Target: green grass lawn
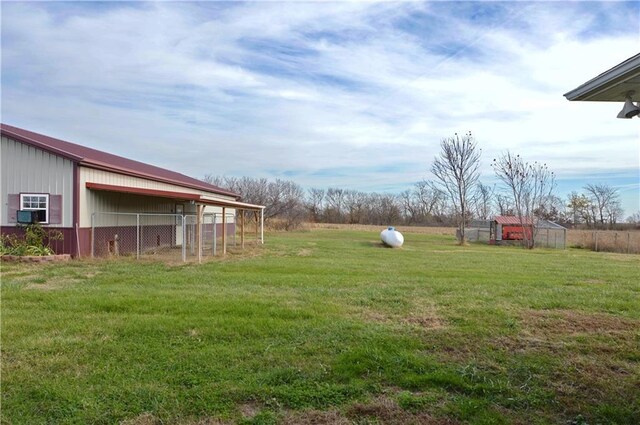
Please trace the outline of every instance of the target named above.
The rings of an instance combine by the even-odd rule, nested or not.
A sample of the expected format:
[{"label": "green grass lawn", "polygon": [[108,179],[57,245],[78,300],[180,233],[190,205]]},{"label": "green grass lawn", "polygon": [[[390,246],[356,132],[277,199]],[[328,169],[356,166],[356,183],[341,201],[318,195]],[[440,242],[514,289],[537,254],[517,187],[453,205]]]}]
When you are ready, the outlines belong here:
[{"label": "green grass lawn", "polygon": [[9,424],[72,423],[182,424],[359,423],[409,423],[636,424],[640,422],[640,257],[578,250],[556,251],[473,245],[458,248],[452,237],[406,233],[403,249],[382,248],[376,231],[316,230],[308,232],[270,234],[263,248],[198,265],[173,265],[144,261],[81,261],[60,265],[2,265],[2,422]]}]

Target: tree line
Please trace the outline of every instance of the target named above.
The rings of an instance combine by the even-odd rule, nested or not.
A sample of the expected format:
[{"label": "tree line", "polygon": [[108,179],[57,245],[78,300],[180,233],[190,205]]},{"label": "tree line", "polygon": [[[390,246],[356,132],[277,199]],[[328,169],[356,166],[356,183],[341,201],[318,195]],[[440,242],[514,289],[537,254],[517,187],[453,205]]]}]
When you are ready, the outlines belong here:
[{"label": "tree line", "polygon": [[[525,161],[520,155],[506,152],[491,162],[499,185],[491,186],[480,181],[479,168],[481,151],[471,133],[442,139],[440,154],[433,159],[430,170],[434,178],[417,182],[400,194],[365,192],[335,187],[305,189],[292,180],[206,175],[204,181],[240,194],[244,202],[265,205],[265,222],[279,225],[288,231],[305,222],[384,225],[458,226],[460,236],[464,241],[464,230],[472,220],[487,220],[496,215],[510,215],[553,221],[563,225],[593,228],[609,228],[623,221],[619,190],[606,184],[587,184],[581,192],[572,192],[564,199],[555,194],[555,174],[543,163]],[[626,218],[629,223],[640,224],[640,212]]]},{"label": "tree line", "polygon": [[[304,190],[299,184],[288,180],[245,177],[229,177],[207,175],[203,181],[240,193],[244,202],[266,205],[265,220],[277,219],[284,221],[283,226],[293,228],[303,222],[385,225],[389,224],[423,226],[451,226],[456,224],[455,209],[444,192],[437,187],[433,181],[425,180],[417,182],[410,188],[398,194],[367,192],[331,187],[327,189],[315,188]],[[550,196],[543,208],[536,210],[540,218],[570,226],[576,225],[589,228],[606,228],[621,222],[622,211],[617,190],[604,184],[590,185],[585,186],[583,193],[572,192],[564,199],[554,195]],[[497,192],[495,186],[478,183],[470,198],[470,209],[469,220],[487,220],[496,215],[516,215],[515,205],[506,195]],[[592,192],[598,186],[598,193],[606,191],[615,193],[606,199],[596,197]],[[627,218],[627,222],[640,225],[640,212]]]}]

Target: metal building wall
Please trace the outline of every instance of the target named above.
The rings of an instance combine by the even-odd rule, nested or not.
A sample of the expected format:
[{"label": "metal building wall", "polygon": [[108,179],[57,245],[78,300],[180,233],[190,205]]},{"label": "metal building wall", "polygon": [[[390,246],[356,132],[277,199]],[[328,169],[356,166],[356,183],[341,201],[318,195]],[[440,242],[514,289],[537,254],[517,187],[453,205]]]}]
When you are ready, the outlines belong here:
[{"label": "metal building wall", "polygon": [[0,198],[2,202],[0,222],[2,226],[15,226],[7,221],[7,195],[16,194],[28,192],[35,193],[47,193],[53,195],[62,195],[62,223],[55,227],[73,227],[73,162],[69,160],[3,136],[0,147],[0,164],[2,175],[0,181]]},{"label": "metal building wall", "polygon": [[[85,186],[87,182],[139,188],[199,194],[217,197],[221,200],[236,200],[233,197],[213,194],[212,193],[157,181],[80,166],[80,227],[86,228],[91,227],[91,213],[96,212],[102,212],[171,213],[175,212],[175,202],[165,198],[158,198],[120,193],[88,190]],[[184,207],[184,213],[195,213],[195,207],[187,203]],[[206,212],[221,212],[221,208],[207,207]],[[230,208],[227,212],[234,212]]]}]

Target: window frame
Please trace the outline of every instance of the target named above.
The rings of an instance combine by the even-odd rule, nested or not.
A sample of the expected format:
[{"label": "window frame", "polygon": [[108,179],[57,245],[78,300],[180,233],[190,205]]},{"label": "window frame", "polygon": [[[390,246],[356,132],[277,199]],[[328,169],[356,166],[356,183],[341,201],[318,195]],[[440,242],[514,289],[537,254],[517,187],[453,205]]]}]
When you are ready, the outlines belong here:
[{"label": "window frame", "polygon": [[[50,212],[50,194],[46,193],[20,193],[20,198],[19,209],[21,210],[36,211],[45,210],[45,221],[38,222],[41,224],[49,224]],[[39,207],[24,207],[25,197],[45,197],[45,208]],[[38,204],[41,202],[38,200]]]}]

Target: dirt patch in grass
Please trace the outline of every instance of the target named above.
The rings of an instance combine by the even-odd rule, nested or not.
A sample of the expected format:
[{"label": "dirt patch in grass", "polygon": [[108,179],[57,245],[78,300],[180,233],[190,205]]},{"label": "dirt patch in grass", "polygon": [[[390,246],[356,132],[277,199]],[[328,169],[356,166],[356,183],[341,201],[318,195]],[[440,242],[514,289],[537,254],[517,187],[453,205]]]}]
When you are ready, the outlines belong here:
[{"label": "dirt patch in grass", "polygon": [[493,344],[513,355],[523,355],[528,357],[540,355],[552,362],[554,366],[546,372],[546,385],[554,394],[559,403],[565,407],[565,412],[573,416],[592,410],[594,401],[601,405],[607,404],[622,407],[624,403],[640,384],[640,366],[636,360],[640,355],[637,339],[639,335],[640,321],[602,313],[589,313],[567,310],[527,310],[520,314],[521,332],[517,335],[495,338]]},{"label": "dirt patch in grass", "polygon": [[521,331],[518,335],[495,338],[495,344],[512,352],[521,353],[535,351],[557,353],[582,347],[582,351],[593,355],[619,351],[621,347],[626,346],[632,349],[640,325],[640,321],[601,313],[585,313],[568,310],[527,310],[520,314]]},{"label": "dirt patch in grass", "polygon": [[43,281],[38,280],[34,282],[29,283],[25,285],[24,289],[33,290],[44,290],[42,291],[59,290],[80,283],[84,281],[83,279],[65,278],[53,278],[55,279],[41,280]]},{"label": "dirt patch in grass", "polygon": [[230,425],[235,422],[229,421],[223,421],[218,419],[212,418],[201,418],[198,419],[179,420],[175,422],[159,422],[158,425],[163,425],[169,423],[174,423],[177,425]]},{"label": "dirt patch in grass", "polygon": [[288,412],[279,423],[287,425],[344,425],[364,423],[371,424],[398,425],[454,425],[460,423],[451,419],[445,418],[439,418],[423,412],[410,412],[403,409],[391,398],[382,396],[365,403],[357,403],[350,406],[343,412],[332,410],[323,411],[311,410]]},{"label": "dirt patch in grass", "polygon": [[246,403],[239,406],[239,410],[241,415],[245,418],[252,418],[256,416],[262,409],[262,407],[255,403]]},{"label": "dirt patch in grass", "polygon": [[640,385],[640,371],[637,364],[621,364],[603,355],[596,356],[568,356],[564,359],[562,367],[555,372],[549,381],[550,386],[556,395],[558,402],[565,406],[567,411],[575,416],[592,408],[594,402],[603,405],[617,406],[626,409],[631,407],[624,401],[629,399],[629,395],[637,392]]},{"label": "dirt patch in grass", "polygon": [[200,418],[192,419],[194,418],[181,419],[169,422],[163,420],[150,413],[146,412],[135,417],[121,421],[118,425],[163,425],[169,423],[180,425],[229,425],[234,422],[224,421],[213,418]]},{"label": "dirt patch in grass", "polygon": [[528,310],[521,314],[521,320],[523,327],[523,333],[535,336],[552,336],[563,335],[616,333],[633,331],[640,328],[640,321],[599,313],[592,313],[588,314],[570,310]]},{"label": "dirt patch in grass", "polygon": [[304,249],[299,250],[297,254],[298,256],[302,257],[306,257],[311,256],[313,252],[311,249],[307,248],[302,248]]},{"label": "dirt patch in grass", "polygon": [[372,420],[376,423],[391,425],[403,425],[408,424],[423,425],[437,425],[454,424],[459,423],[447,418],[438,418],[423,412],[409,412],[401,408],[396,401],[387,397],[379,397],[368,403],[357,403],[348,408],[345,415],[357,423],[362,419]]},{"label": "dirt patch in grass", "polygon": [[583,281],[583,282],[587,284],[605,284],[606,282],[606,281],[599,279],[587,279]]},{"label": "dirt patch in grass", "polygon": [[120,422],[120,425],[158,425],[162,423],[159,418],[150,413],[146,412],[133,418],[124,420]]},{"label": "dirt patch in grass", "polygon": [[401,324],[406,326],[417,327],[423,329],[434,330],[446,328],[447,324],[445,320],[439,316],[433,308],[429,308],[418,311],[409,313],[409,315],[405,316],[387,313],[382,311],[366,309],[361,314],[367,322],[371,322],[389,324]]},{"label": "dirt patch in grass", "polygon": [[411,325],[418,326],[425,329],[442,329],[446,327],[446,322],[433,311],[428,311],[428,312],[412,314],[402,320],[402,322]]},{"label": "dirt patch in grass", "polygon": [[43,276],[43,272],[41,267],[31,267],[23,269],[21,268],[19,272],[7,273],[3,273],[2,278],[5,281],[21,284],[25,284],[24,289],[31,290],[57,290],[78,284],[84,283],[99,274],[99,272],[93,271],[82,273],[78,273],[77,271],[73,271],[68,274],[63,275]]},{"label": "dirt patch in grass", "polygon": [[298,412],[290,412],[286,414],[280,423],[284,425],[348,425],[352,424],[352,421],[343,416],[340,412],[333,410],[326,411],[310,410]]}]

